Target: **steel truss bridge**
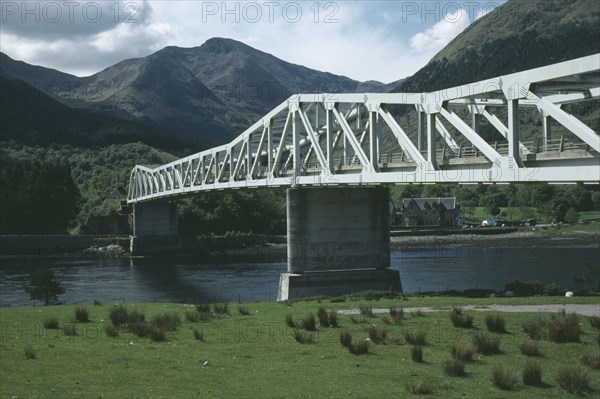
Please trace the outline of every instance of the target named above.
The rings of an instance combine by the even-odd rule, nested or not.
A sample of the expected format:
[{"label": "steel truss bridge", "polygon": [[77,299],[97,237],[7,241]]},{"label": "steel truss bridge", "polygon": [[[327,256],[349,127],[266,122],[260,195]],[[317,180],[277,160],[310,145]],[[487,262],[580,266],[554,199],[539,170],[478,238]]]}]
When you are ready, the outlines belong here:
[{"label": "steel truss bridge", "polygon": [[507,183],[511,182],[596,183],[600,181],[600,135],[588,125],[599,126],[600,110],[597,103],[579,104],[600,98],[600,53],[586,57],[430,93],[302,94],[294,95],[275,108],[229,143],[156,167],[136,165],[131,174],[128,202],[132,203],[213,190],[264,187],[371,185],[390,183]]}]

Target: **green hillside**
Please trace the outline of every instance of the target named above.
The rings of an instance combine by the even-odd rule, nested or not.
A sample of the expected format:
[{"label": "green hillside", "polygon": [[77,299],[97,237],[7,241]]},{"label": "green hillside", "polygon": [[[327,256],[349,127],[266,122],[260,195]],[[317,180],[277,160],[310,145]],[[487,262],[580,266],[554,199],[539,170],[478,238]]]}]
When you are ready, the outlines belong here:
[{"label": "green hillside", "polygon": [[427,65],[402,83],[395,91],[413,92],[432,91],[572,59],[600,52],[600,4],[595,0],[510,0],[503,5],[476,21],[438,53]]}]

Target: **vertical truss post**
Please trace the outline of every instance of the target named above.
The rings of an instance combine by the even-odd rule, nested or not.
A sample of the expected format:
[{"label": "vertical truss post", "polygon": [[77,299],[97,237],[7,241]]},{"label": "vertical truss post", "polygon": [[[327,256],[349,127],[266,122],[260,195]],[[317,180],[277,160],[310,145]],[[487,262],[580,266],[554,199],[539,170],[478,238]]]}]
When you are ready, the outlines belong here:
[{"label": "vertical truss post", "polygon": [[299,141],[300,143],[299,133],[296,124],[297,108],[292,111],[292,139],[293,145],[292,143],[293,159],[293,173],[294,179],[300,175],[301,160],[300,159],[300,146]]},{"label": "vertical truss post", "polygon": [[518,114],[519,108],[519,99],[509,99],[508,102],[508,157],[514,159],[518,166],[522,166],[522,162],[520,157],[519,142],[519,118]]},{"label": "vertical truss post", "polygon": [[428,167],[432,169],[436,169],[438,168],[436,156],[436,142],[437,138],[436,131],[436,114],[426,114],[427,126],[427,157]]},{"label": "vertical truss post", "polygon": [[546,152],[548,151],[548,140],[550,139],[551,135],[551,127],[549,118],[548,114],[544,111],[540,110],[542,118],[543,138],[543,151]]},{"label": "vertical truss post", "polygon": [[332,115],[331,109],[326,109],[326,144],[327,164],[329,173],[332,174],[334,173],[334,168],[333,145],[333,138]]},{"label": "vertical truss post", "polygon": [[343,149],[342,160],[341,165],[346,165],[346,161],[348,157],[347,143],[347,139],[345,134],[342,135]]},{"label": "vertical truss post", "polygon": [[249,133],[247,137],[246,156],[246,169],[247,179],[248,181],[252,180],[251,170],[252,168],[252,133]]},{"label": "vertical truss post", "polygon": [[[376,152],[378,157],[380,156],[383,150],[383,123],[381,123],[379,113],[377,113],[376,118],[377,123],[376,124],[377,144],[376,148]],[[379,158],[375,161],[379,162]]]},{"label": "vertical truss post", "polygon": [[371,163],[372,168],[375,173],[379,170],[378,165],[378,134],[379,128],[378,117],[378,113],[376,112],[369,111],[369,156]]},{"label": "vertical truss post", "polygon": [[471,122],[471,126],[472,130],[476,132],[478,134],[480,134],[480,128],[481,114],[476,112],[472,112],[471,117],[472,115]]},{"label": "vertical truss post", "polygon": [[273,149],[273,121],[271,118],[266,125],[267,132],[266,130],[267,138],[267,162],[268,178],[272,177],[271,172],[273,169],[273,156],[274,158]]},{"label": "vertical truss post", "polygon": [[230,182],[234,181],[234,175],[233,177],[234,169],[234,147],[232,147],[227,150],[229,153],[229,177],[228,182]]},{"label": "vertical truss post", "polygon": [[421,151],[425,148],[425,142],[427,126],[426,123],[427,116],[425,112],[419,111],[417,113],[417,125],[418,129],[417,146],[418,150]]}]

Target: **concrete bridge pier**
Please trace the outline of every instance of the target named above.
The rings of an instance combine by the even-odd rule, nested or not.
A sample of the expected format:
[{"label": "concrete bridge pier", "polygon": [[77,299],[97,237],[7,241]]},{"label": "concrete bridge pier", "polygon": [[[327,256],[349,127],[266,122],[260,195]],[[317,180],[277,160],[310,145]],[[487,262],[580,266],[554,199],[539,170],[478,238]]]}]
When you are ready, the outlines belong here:
[{"label": "concrete bridge pier", "polygon": [[287,190],[287,228],[288,250],[288,271],[280,276],[278,300],[283,300],[318,295],[333,296],[368,290],[384,290],[401,291],[399,271],[390,269],[390,234],[389,189],[382,187],[352,187],[350,188],[291,188]]},{"label": "concrete bridge pier", "polygon": [[130,239],[130,250],[132,255],[139,255],[163,253],[178,250],[181,246],[178,228],[178,219],[177,204],[174,202],[153,202],[137,203],[133,204],[132,225],[133,234]]}]

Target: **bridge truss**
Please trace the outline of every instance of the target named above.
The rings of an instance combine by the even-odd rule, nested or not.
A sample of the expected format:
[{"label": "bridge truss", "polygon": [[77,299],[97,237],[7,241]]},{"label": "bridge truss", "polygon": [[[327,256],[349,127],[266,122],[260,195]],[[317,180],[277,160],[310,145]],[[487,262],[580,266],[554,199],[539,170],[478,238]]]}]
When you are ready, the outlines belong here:
[{"label": "bridge truss", "polygon": [[600,108],[597,103],[579,104],[600,98],[600,53],[595,55],[430,93],[298,94],[276,107],[231,142],[157,167],[135,166],[131,174],[128,198],[130,203],[213,190],[257,187],[355,185],[394,183],[507,183],[511,182],[596,183],[600,181],[600,136],[589,124],[600,130]]}]

